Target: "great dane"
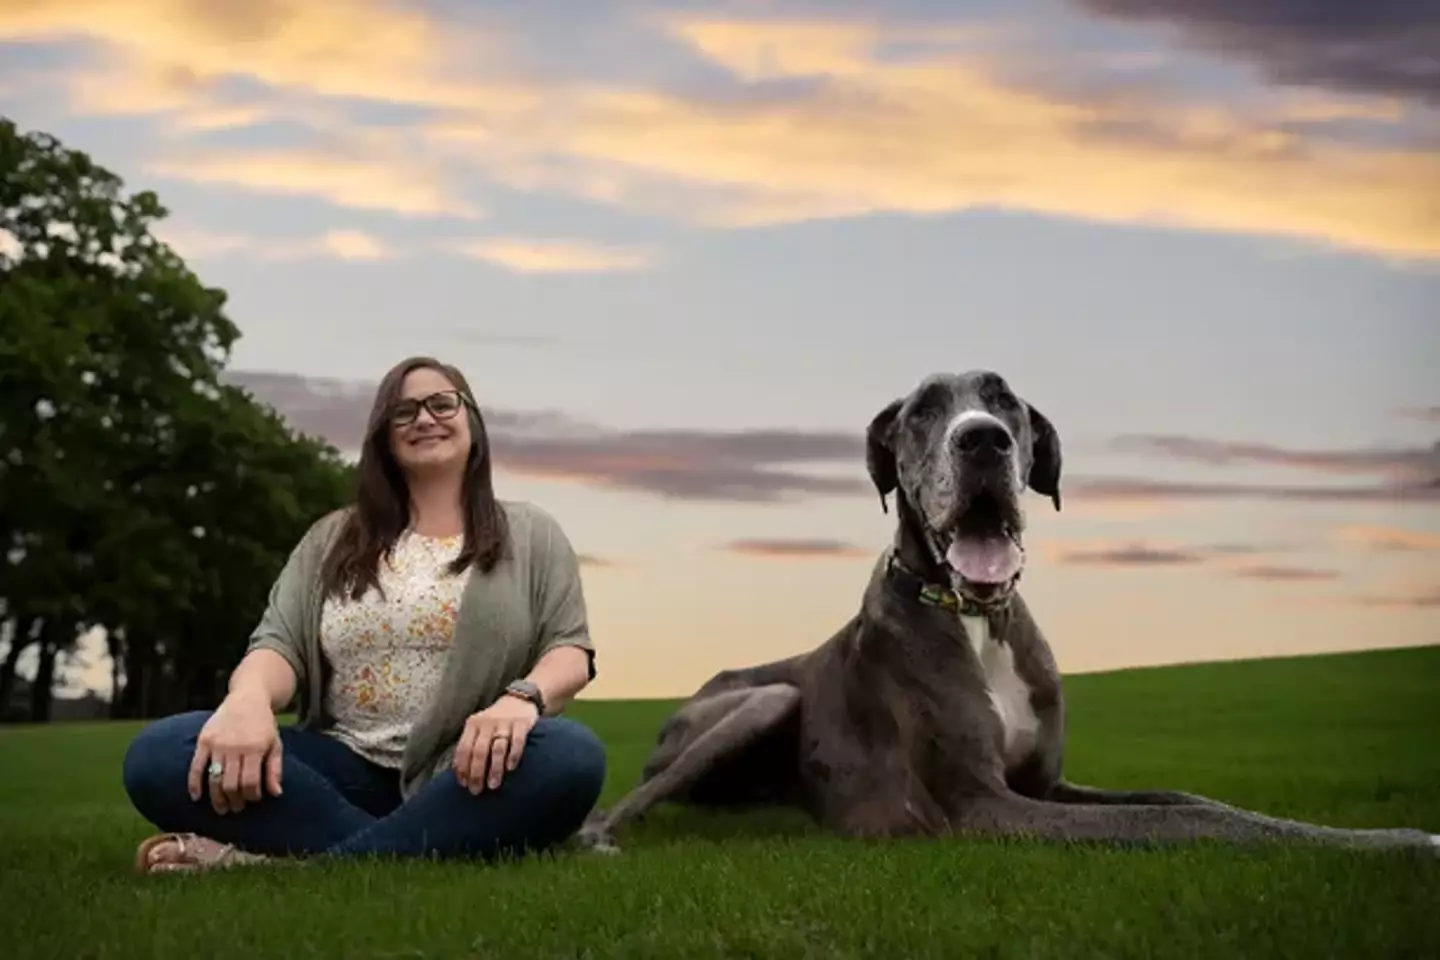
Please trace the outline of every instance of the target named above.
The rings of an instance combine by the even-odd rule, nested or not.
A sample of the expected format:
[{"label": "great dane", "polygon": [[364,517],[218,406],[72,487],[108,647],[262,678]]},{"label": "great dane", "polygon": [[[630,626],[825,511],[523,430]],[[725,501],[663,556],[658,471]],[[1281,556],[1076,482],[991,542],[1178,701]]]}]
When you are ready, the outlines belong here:
[{"label": "great dane", "polygon": [[1061,443],[1053,423],[991,370],[932,376],[879,411],[868,426],[866,460],[884,511],[893,493],[897,526],[892,544],[879,558],[854,616],[817,649],[783,660],[719,673],[700,687],[663,726],[638,786],[608,811],[595,810],[576,836],[580,846],[616,853],[615,829],[663,800],[725,806],[780,804],[799,806],[827,829],[849,836],[1017,835],[1056,840],[1131,843],[1198,840],[1249,841],[1292,838],[1365,848],[1419,847],[1440,851],[1440,837],[1409,829],[1340,829],[1266,816],[1193,794],[1164,790],[1112,790],[1074,784],[1064,778],[1065,705],[1060,676],[1048,644],[1017,589],[1024,565],[1022,494],[1027,486],[1061,508]]}]

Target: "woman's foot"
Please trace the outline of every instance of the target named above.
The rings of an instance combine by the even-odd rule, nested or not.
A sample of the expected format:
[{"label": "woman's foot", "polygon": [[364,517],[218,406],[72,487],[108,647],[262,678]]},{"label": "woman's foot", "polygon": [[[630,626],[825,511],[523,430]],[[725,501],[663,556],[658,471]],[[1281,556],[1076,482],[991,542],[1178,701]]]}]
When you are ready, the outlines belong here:
[{"label": "woman's foot", "polygon": [[150,837],[139,845],[136,856],[136,871],[142,874],[204,870],[266,861],[268,857],[239,850],[230,844],[225,844],[194,833],[165,833]]}]

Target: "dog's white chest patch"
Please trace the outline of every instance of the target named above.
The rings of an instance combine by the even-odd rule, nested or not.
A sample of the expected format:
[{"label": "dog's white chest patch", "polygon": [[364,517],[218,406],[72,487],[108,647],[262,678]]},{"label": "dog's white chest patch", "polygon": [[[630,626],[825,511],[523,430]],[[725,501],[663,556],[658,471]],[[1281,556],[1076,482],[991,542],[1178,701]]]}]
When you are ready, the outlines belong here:
[{"label": "dog's white chest patch", "polygon": [[1013,649],[1007,644],[998,643],[991,634],[989,621],[984,617],[962,615],[960,619],[970,644],[979,661],[992,705],[1001,722],[1004,733],[1004,760],[1007,771],[1020,763],[1033,751],[1039,723],[1030,701],[1030,689],[1015,669]]}]

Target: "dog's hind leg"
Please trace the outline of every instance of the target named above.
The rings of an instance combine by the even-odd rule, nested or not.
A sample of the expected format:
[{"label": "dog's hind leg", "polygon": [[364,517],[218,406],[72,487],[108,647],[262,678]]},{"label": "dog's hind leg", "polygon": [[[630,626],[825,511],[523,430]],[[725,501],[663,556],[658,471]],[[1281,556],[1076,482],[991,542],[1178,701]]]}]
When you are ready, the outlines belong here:
[{"label": "dog's hind leg", "polygon": [[1440,854],[1440,838],[1414,829],[1345,829],[1276,818],[1220,805],[1082,805],[1037,801],[1013,794],[969,800],[954,822],[957,832],[984,835],[1026,836],[1061,841],[1095,841],[1122,844],[1144,844],[1208,840],[1244,843],[1263,841],[1299,841],[1359,849],[1423,848]]},{"label": "dog's hind leg", "polygon": [[717,764],[760,739],[788,718],[800,703],[800,690],[791,684],[777,683],[752,688],[731,690],[691,704],[685,710],[700,713],[710,722],[688,728],[680,751],[663,764],[652,764],[646,779],[607,811],[595,811],[575,837],[581,846],[608,852],[616,851],[613,835],[617,827],[653,806],[693,785]]},{"label": "dog's hind leg", "polygon": [[1062,780],[1052,786],[1042,799],[1065,804],[1109,805],[1186,806],[1197,805],[1227,807],[1224,803],[1199,795],[1170,790],[1115,790],[1076,784]]}]

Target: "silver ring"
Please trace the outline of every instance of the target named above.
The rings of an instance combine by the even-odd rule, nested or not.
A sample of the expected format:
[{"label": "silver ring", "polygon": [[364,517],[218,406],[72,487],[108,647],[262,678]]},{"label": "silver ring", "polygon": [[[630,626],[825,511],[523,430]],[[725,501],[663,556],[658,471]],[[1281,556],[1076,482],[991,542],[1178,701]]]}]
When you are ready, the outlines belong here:
[{"label": "silver ring", "polygon": [[223,775],[224,769],[223,764],[217,760],[211,762],[207,768],[207,774],[212,779],[218,779]]}]

